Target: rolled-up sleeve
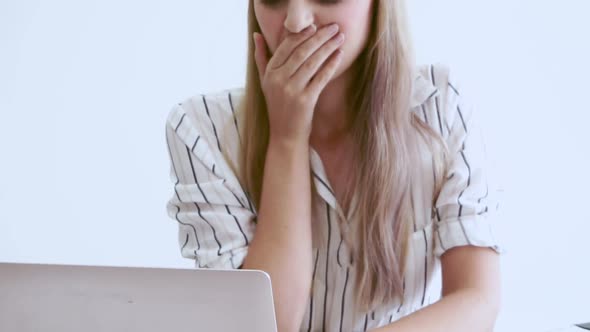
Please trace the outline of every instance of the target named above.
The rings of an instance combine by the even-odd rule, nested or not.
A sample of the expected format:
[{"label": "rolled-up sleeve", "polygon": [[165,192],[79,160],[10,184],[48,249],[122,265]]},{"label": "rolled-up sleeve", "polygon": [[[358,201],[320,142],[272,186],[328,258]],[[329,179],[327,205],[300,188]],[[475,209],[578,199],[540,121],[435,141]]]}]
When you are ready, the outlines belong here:
[{"label": "rolled-up sleeve", "polygon": [[231,269],[240,267],[247,254],[249,244],[253,237],[255,225],[255,214],[247,197],[236,182],[236,175],[227,173],[230,169],[225,160],[211,150],[218,147],[214,138],[208,137],[207,133],[199,129],[201,125],[190,118],[180,104],[173,107],[166,123],[166,141],[170,159],[170,176],[174,191],[166,206],[168,216],[177,222],[179,228],[178,239],[181,255],[186,258],[195,260],[195,267],[202,268]]},{"label": "rolled-up sleeve", "polygon": [[489,247],[500,253],[504,252],[495,235],[495,224],[498,214],[499,203],[496,184],[490,181],[484,138],[480,120],[472,104],[466,102],[460,90],[459,83],[454,81],[452,76],[447,76],[449,79],[444,104],[446,108],[444,113],[447,123],[448,135],[446,139],[450,154],[450,158],[444,184],[435,204],[435,244],[434,253],[439,257],[446,251],[454,247],[469,245],[484,247]]}]

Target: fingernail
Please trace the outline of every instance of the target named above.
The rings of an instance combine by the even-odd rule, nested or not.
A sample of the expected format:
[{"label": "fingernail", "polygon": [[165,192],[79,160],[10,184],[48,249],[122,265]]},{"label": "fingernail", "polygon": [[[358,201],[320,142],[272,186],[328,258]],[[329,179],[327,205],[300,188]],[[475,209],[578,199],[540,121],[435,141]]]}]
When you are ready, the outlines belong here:
[{"label": "fingernail", "polygon": [[333,24],[332,24],[328,27],[328,31],[331,33],[335,33],[339,28],[337,24],[335,23]]},{"label": "fingernail", "polygon": [[256,49],[257,43],[256,38],[256,34],[258,33],[254,32],[252,36],[253,37],[254,49]]}]

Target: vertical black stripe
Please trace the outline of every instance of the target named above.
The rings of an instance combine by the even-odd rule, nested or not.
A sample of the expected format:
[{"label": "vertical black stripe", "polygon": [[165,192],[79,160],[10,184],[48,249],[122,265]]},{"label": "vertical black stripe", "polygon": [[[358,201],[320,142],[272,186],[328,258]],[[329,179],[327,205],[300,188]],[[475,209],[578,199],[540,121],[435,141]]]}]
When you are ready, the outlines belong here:
[{"label": "vertical black stripe", "polygon": [[[187,145],[186,147],[187,153],[191,167],[191,169],[194,179],[195,183],[197,186],[207,204],[211,204],[210,203],[201,187],[197,177],[192,158],[191,153]],[[219,246],[218,251],[218,256],[221,256],[221,244],[217,238],[215,228],[202,216],[200,207],[198,203],[194,202],[195,206],[197,207],[198,213],[201,219],[205,221],[210,227],[212,230],[214,238],[218,245]]]},{"label": "vertical black stripe", "polygon": [[191,153],[187,145],[186,147],[187,153],[191,167],[191,168],[195,183],[196,184],[206,203],[210,204],[204,192],[201,187],[199,182],[197,179],[197,178],[194,166],[192,159]]},{"label": "vertical black stripe", "polygon": [[212,230],[213,235],[214,239],[218,245],[218,250],[217,255],[220,256],[221,256],[221,252],[222,246],[220,242],[217,237],[215,228],[211,225],[209,221],[203,217],[200,206],[199,205],[197,202],[194,202],[194,204],[197,208],[197,211],[200,218],[207,223]]},{"label": "vertical black stripe", "polygon": [[451,130],[451,129],[447,121],[445,119],[445,126],[447,130],[447,131],[449,134],[450,136]]},{"label": "vertical black stripe", "polygon": [[245,242],[245,245],[248,246],[249,244],[249,243],[248,239],[241,226],[236,216],[232,214],[228,205],[226,204],[225,206],[228,213],[229,214],[232,216],[235,221],[235,222],[244,238]]},{"label": "vertical black stripe", "polygon": [[176,175],[175,174],[176,178],[176,181],[173,187],[174,191],[176,196],[180,203],[181,202],[182,204],[182,201],[178,192],[177,187],[180,181]]},{"label": "vertical black stripe", "polygon": [[191,149],[192,152],[194,152],[194,150],[201,137],[200,134],[195,141]]},{"label": "vertical black stripe", "polygon": [[459,205],[458,217],[461,228],[467,243],[471,244],[470,240],[466,232],[463,224],[461,219],[462,215],[463,206],[460,201],[462,196],[467,188],[470,186],[471,176],[471,169],[469,164],[466,158],[463,150],[460,150],[464,162],[467,167],[468,171],[468,177],[466,186],[460,193],[457,198],[457,201]]},{"label": "vertical black stripe", "polygon": [[[194,153],[194,150],[196,147],[201,138],[201,136],[199,135],[193,144],[193,145],[190,150],[190,151]],[[212,171],[214,175],[216,175],[215,172],[215,164],[213,164],[213,166],[211,170]],[[225,180],[224,181],[225,183]]]},{"label": "vertical black stripe", "polygon": [[[439,125],[439,129],[440,131],[441,137],[444,137],[443,131],[441,118],[440,111],[439,102],[439,98],[437,97],[435,97],[435,106],[436,108]],[[434,66],[432,65],[431,64],[430,68],[432,84],[435,85],[436,85],[436,81],[434,71]]]},{"label": "vertical black stripe", "polygon": [[459,205],[458,217],[461,218],[462,214],[463,205],[462,205],[460,200],[465,191],[470,185],[471,173],[471,169],[469,164],[465,156],[464,151],[459,152],[461,153],[463,160],[468,170],[468,177],[466,187],[462,189],[462,190],[457,198],[457,201]]},{"label": "vertical black stripe", "polygon": [[[174,189],[179,201],[181,201],[180,197],[176,189],[177,186],[180,181],[177,170],[176,169],[176,165],[171,152],[172,148],[168,136],[168,132],[166,129],[166,134],[165,136],[169,154],[172,169],[177,180],[174,186]],[[197,244],[197,248],[195,251],[195,257],[197,257],[197,250],[201,249],[200,243],[196,229],[192,224],[182,222],[179,217],[180,209],[179,205],[174,205],[177,209],[175,216],[175,218],[179,224],[190,227],[192,230],[196,240]],[[181,252],[186,245],[188,241],[188,233],[187,235],[187,240],[183,246],[182,245]],[[198,259],[196,259],[198,265]],[[182,117],[181,120],[182,122]]]},{"label": "vertical black stripe", "polygon": [[436,84],[434,73],[434,65],[431,64],[430,66],[430,70],[432,82],[433,85],[437,85]]},{"label": "vertical black stripe", "polygon": [[368,323],[368,312],[365,316],[364,327],[364,329],[362,329],[366,332],[367,331]]},{"label": "vertical black stripe", "polygon": [[207,116],[208,116],[211,123],[216,140],[218,147],[218,148],[221,153],[221,148],[219,138],[216,129],[215,125],[210,115],[207,103],[204,95],[202,95],[202,100],[206,110]]},{"label": "vertical black stripe", "polygon": [[437,223],[434,225],[436,226],[434,230],[437,233],[439,240],[440,245],[443,250],[446,250],[443,248],[445,248],[443,244],[442,238],[440,234],[439,225],[441,221],[441,217],[440,216],[438,207],[435,207],[436,216],[437,218]]},{"label": "vertical black stripe", "polygon": [[245,206],[236,194],[228,188],[228,189],[232,194],[236,200],[242,208],[246,208]]},{"label": "vertical black stripe", "polygon": [[239,128],[235,111],[233,104],[231,93],[232,92],[228,92],[228,97],[230,106],[234,120],[234,123],[236,130],[238,138],[241,145],[241,138],[239,130]]},{"label": "vertical black stripe", "polygon": [[183,120],[186,115],[186,113],[183,113],[179,122],[175,128],[175,132],[177,131],[181,124]]},{"label": "vertical black stripe", "polygon": [[[309,321],[308,326],[308,332],[311,332],[314,309],[313,311],[314,291],[312,286],[312,290],[310,297]],[[312,285],[315,283],[315,279],[317,268],[318,261],[319,257],[319,250],[316,250],[316,256],[312,277]]]},{"label": "vertical black stripe", "polygon": [[446,249],[443,242],[440,232],[439,228],[437,227],[436,231],[438,236],[440,245],[443,251],[446,251]]},{"label": "vertical black stripe", "polygon": [[323,322],[323,331],[326,331],[326,320],[327,306],[328,288],[329,286],[328,277],[330,257],[329,258],[330,253],[331,231],[330,205],[326,202],[326,207],[328,226],[328,240],[327,244],[326,253],[325,278],[325,286],[324,299]]},{"label": "vertical black stripe", "polygon": [[314,171],[312,171],[314,177],[319,180],[324,187],[331,193],[334,198],[336,198],[336,196],[332,189],[330,187],[325,180],[324,180]]},{"label": "vertical black stripe", "polygon": [[425,251],[424,270],[424,282],[422,298],[421,302],[421,306],[424,306],[425,297],[427,285],[427,278],[428,272],[427,274],[428,262],[428,255],[429,257],[428,250],[428,241],[426,235],[426,231],[427,230],[423,229],[423,233],[425,244]]},{"label": "vertical black stripe", "polygon": [[[410,202],[412,211],[416,211],[414,203],[414,196],[413,191],[411,186],[410,188]],[[412,218],[413,224],[413,229],[415,233],[417,230],[416,218]]]},{"label": "vertical black stripe", "polygon": [[189,239],[189,235],[190,234],[186,233],[186,238],[184,243],[181,248],[181,251],[184,250],[184,249],[188,243]]},{"label": "vertical black stripe", "polygon": [[439,128],[441,136],[442,137],[444,137],[443,128],[441,118],[439,103],[439,98],[437,97],[435,97],[435,102],[437,114],[439,124]]},{"label": "vertical black stripe", "polygon": [[424,119],[426,124],[430,124],[429,123],[427,115],[424,104],[422,104],[421,107],[423,113]]},{"label": "vertical black stripe", "polygon": [[172,150],[172,145],[171,147],[168,135],[168,128],[166,128],[165,137],[168,152],[170,160],[170,164],[171,164],[174,175],[176,179],[176,181],[173,187],[176,195],[180,203],[182,201],[177,190],[177,186],[180,182],[173,158],[171,150]]},{"label": "vertical black stripe", "polygon": [[452,85],[450,81],[449,80],[448,84],[458,97],[459,96],[460,96],[459,92],[458,91],[453,85],[453,83]]},{"label": "vertical black stripe", "polygon": [[340,252],[341,246],[343,242],[343,238],[341,234],[341,239],[337,249],[337,262],[340,268],[341,266],[342,268],[342,265],[340,259]]},{"label": "vertical black stripe", "polygon": [[195,236],[195,238],[197,242],[197,250],[195,250],[195,257],[196,255],[196,251],[199,250],[200,250],[200,242],[197,233],[196,228],[191,224],[182,222],[180,219],[178,215],[180,211],[180,207],[178,205],[174,205],[177,209],[177,211],[175,215],[175,218],[179,224],[191,227]]},{"label": "vertical black stripe", "polygon": [[347,267],[346,273],[346,277],[343,291],[342,295],[341,308],[340,328],[340,330],[342,332],[343,330],[343,319],[345,312],[345,302],[347,286],[349,278],[349,273],[350,267]]},{"label": "vertical black stripe", "polygon": [[253,208],[249,193],[245,191],[244,192],[244,193],[247,199],[249,207],[249,209],[253,214],[255,213]]},{"label": "vertical black stripe", "polygon": [[402,294],[400,304],[397,310],[398,314],[399,313],[405,301],[405,276],[403,277],[402,290]]},{"label": "vertical black stripe", "polygon": [[438,92],[438,89],[435,87],[434,91],[425,99],[428,100]]},{"label": "vertical black stripe", "polygon": [[468,132],[464,118],[459,105],[457,105],[457,110],[461,120],[465,133],[468,134]]},{"label": "vertical black stripe", "polygon": [[437,183],[437,177],[435,163],[434,156],[432,156],[431,161],[433,176],[433,189],[436,185]]}]

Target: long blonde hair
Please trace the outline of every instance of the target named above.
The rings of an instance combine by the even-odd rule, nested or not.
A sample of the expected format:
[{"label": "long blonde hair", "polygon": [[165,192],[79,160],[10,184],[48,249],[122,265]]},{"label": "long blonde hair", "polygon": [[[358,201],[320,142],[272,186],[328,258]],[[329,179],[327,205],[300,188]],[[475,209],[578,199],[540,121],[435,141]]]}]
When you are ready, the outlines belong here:
[{"label": "long blonde hair", "polygon": [[[354,81],[357,85],[351,90],[348,115],[352,121],[351,133],[354,139],[354,160],[351,166],[354,171],[348,186],[355,189],[358,208],[355,212],[355,223],[351,225],[339,220],[346,241],[352,251],[357,273],[356,288],[356,305],[365,312],[374,309],[379,305],[390,304],[397,298],[403,299],[403,279],[408,242],[415,216],[410,193],[414,177],[411,170],[417,168],[415,155],[421,154],[417,144],[420,138],[424,139],[433,157],[437,181],[433,190],[433,203],[438,196],[446,169],[447,149],[443,139],[414,113],[410,112],[412,87],[414,79],[414,58],[406,18],[404,0],[374,0],[371,29],[366,48],[355,62],[356,67]],[[240,179],[255,206],[259,206],[261,194],[264,165],[269,139],[269,123],[266,105],[254,58],[252,36],[253,32],[261,32],[254,13],[253,0],[250,0],[248,15],[248,40],[249,46],[245,92],[239,108],[243,130]],[[352,190],[345,190],[351,195]]]}]

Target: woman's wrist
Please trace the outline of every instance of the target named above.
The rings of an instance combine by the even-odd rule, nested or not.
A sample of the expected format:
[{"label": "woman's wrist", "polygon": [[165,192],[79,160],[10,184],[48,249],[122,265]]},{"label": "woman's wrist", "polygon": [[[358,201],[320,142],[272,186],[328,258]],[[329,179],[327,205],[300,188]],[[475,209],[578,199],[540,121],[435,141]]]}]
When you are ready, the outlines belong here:
[{"label": "woman's wrist", "polygon": [[299,139],[295,139],[273,138],[272,135],[269,141],[268,149],[267,153],[278,153],[282,155],[308,155],[309,151],[309,142],[305,140]]}]

